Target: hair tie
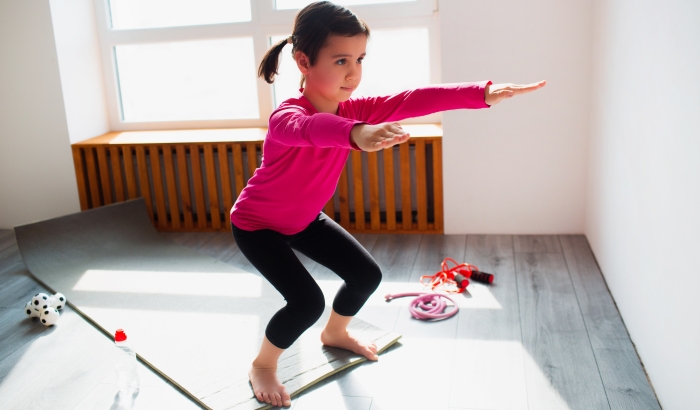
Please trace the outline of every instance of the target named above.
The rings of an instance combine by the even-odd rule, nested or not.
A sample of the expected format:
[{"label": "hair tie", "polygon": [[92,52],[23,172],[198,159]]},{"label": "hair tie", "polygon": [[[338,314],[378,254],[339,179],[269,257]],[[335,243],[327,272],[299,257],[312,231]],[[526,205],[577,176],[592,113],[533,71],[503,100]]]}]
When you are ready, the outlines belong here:
[{"label": "hair tie", "polygon": [[295,36],[291,35],[287,38],[287,43],[289,44],[293,44],[294,37]]}]

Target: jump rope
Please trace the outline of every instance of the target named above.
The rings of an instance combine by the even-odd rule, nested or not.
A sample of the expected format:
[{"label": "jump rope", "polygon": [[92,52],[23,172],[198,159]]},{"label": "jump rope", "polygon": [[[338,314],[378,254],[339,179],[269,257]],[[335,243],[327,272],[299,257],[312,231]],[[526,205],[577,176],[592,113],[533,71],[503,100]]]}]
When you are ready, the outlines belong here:
[{"label": "jump rope", "polygon": [[[409,311],[414,318],[422,320],[439,320],[448,318],[457,313],[458,307],[454,300],[444,293],[435,293],[437,289],[447,293],[463,293],[469,284],[469,279],[486,284],[491,284],[495,278],[492,274],[479,271],[477,266],[466,263],[458,264],[453,258],[445,258],[441,264],[442,270],[433,275],[427,275],[421,276],[420,281],[425,287],[430,287],[433,292],[413,292],[393,294],[388,294],[384,297],[388,303],[393,299],[410,296],[416,296],[409,306]],[[451,302],[454,308],[449,311],[445,312],[447,301]],[[455,266],[449,267],[448,262],[452,262]]]}]

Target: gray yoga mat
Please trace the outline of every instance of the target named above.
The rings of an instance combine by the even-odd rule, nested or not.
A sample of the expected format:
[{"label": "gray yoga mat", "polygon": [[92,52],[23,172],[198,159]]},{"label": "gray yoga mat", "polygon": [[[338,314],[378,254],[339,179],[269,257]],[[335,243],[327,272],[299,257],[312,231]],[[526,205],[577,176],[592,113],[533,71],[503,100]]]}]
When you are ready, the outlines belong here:
[{"label": "gray yoga mat", "polygon": [[[285,303],[280,294],[257,272],[248,272],[165,239],[153,227],[142,198],[14,228],[17,242],[25,264],[34,277],[51,291],[65,294],[70,305],[110,337],[116,329],[123,328],[141,360],[175,384],[205,407],[213,409],[260,409],[269,407],[255,399],[247,377],[247,370],[259,347],[268,321]],[[366,359],[345,350],[321,346],[319,327],[312,327],[281,356],[278,371],[292,397],[329,376]],[[381,353],[400,338],[399,334],[382,330],[355,318],[350,326],[352,331],[375,341]],[[325,321],[329,313],[329,307],[319,321]]]}]

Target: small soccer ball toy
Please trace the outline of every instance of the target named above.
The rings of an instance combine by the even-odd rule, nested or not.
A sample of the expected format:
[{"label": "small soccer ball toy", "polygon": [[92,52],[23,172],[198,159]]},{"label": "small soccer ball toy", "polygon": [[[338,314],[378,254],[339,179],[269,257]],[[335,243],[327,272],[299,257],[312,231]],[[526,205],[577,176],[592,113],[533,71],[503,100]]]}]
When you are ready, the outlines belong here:
[{"label": "small soccer ball toy", "polygon": [[38,293],[31,299],[32,306],[37,312],[41,312],[42,309],[47,309],[50,305],[49,300],[50,296],[45,293]]},{"label": "small soccer ball toy", "polygon": [[57,321],[60,315],[59,310],[62,310],[67,302],[66,296],[61,293],[57,293],[51,296],[45,293],[37,293],[25,306],[25,313],[27,317],[32,318],[36,317],[46,326],[54,325]]},{"label": "small soccer ball toy", "polygon": [[62,310],[65,305],[66,301],[66,297],[61,293],[57,293],[54,295],[49,297],[49,307],[53,307],[58,310]]},{"label": "small soccer ball toy", "polygon": [[28,301],[26,305],[25,306],[25,313],[29,318],[38,317],[40,316],[40,311],[34,309],[32,305],[32,301]]},{"label": "small soccer ball toy", "polygon": [[40,315],[40,319],[41,323],[48,327],[49,326],[54,325],[57,321],[60,315],[57,309],[53,308],[54,307],[50,307],[43,310]]}]

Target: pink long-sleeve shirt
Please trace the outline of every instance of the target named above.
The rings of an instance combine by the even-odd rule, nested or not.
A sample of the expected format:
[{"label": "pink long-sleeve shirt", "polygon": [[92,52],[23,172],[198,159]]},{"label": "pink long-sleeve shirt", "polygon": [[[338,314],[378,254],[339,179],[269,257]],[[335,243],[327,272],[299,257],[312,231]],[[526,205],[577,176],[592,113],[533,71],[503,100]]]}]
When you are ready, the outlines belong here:
[{"label": "pink long-sleeve shirt", "polygon": [[230,217],[233,224],[243,230],[271,229],[286,235],[292,235],[305,229],[317,216],[334,193],[340,176],[351,150],[359,148],[350,142],[350,132],[353,126],[359,123],[377,124],[421,116],[446,110],[488,108],[484,101],[485,88],[490,81],[432,85],[402,92],[388,96],[352,98],[339,104],[337,114],[319,113],[303,95],[284,101],[271,115],[267,134],[263,144],[263,154],[261,166],[256,170],[232,207]]}]

